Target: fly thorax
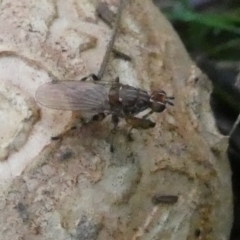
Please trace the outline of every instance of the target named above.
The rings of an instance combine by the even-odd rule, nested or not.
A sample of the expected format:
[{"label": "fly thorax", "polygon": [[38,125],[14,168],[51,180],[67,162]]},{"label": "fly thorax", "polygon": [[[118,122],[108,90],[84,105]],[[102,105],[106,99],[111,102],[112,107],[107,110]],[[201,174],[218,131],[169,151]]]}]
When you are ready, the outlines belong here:
[{"label": "fly thorax", "polygon": [[146,91],[127,85],[122,85],[119,90],[119,101],[121,101],[124,113],[127,115],[134,114],[138,113],[148,108],[148,102],[150,97]]},{"label": "fly thorax", "polygon": [[121,105],[121,102],[119,100],[119,85],[115,85],[110,88],[108,96],[109,100],[109,104],[112,106],[117,106]]}]

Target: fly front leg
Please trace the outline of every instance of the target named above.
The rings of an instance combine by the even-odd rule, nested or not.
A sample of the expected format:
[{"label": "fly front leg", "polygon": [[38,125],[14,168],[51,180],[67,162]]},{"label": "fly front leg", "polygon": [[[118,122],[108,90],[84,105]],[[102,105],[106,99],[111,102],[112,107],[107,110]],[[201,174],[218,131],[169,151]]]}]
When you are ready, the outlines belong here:
[{"label": "fly front leg", "polygon": [[132,116],[127,116],[126,118],[125,116],[125,120],[132,128],[141,129],[146,129],[155,127],[156,123],[155,123],[148,119],[143,118],[139,118]]},{"label": "fly front leg", "polygon": [[124,118],[126,119],[125,120],[130,127],[128,131],[127,136],[130,141],[132,140],[131,133],[131,132],[133,128],[138,129],[147,129],[155,127],[156,123],[155,123],[150,120],[143,117],[144,118],[139,118],[132,116],[128,116]]},{"label": "fly front leg", "polygon": [[152,110],[146,114],[141,118],[143,119],[147,119],[152,113],[153,115],[153,111]]},{"label": "fly front leg", "polygon": [[86,123],[89,123],[93,121],[102,121],[106,116],[106,114],[104,113],[99,113],[95,115],[94,115],[89,122]]}]

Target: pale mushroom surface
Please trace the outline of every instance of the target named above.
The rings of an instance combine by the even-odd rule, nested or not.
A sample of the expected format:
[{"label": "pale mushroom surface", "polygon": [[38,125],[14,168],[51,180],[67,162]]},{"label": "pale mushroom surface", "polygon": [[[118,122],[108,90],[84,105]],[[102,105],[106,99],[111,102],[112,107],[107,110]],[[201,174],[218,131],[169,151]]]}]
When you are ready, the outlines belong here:
[{"label": "pale mushroom surface", "polygon": [[[45,240],[159,240],[182,240],[200,239],[225,240],[229,239],[233,218],[232,207],[231,172],[226,153],[228,140],[217,131],[209,104],[211,86],[207,79],[193,63],[170,24],[150,1],[131,0],[126,3],[122,16],[115,47],[132,58],[128,61],[111,56],[104,79],[109,82],[118,76],[121,82],[150,92],[161,88],[169,95],[175,97],[174,106],[170,106],[162,113],[153,114],[150,119],[157,123],[154,128],[146,130],[132,130],[133,141],[129,141],[126,136],[129,126],[122,120],[116,133],[111,133],[112,125],[109,117],[103,121],[84,124],[76,130],[67,131],[76,120],[76,114],[69,111],[53,110],[39,105],[35,100],[35,92],[40,85],[56,80],[78,80],[89,74],[98,72],[113,30],[96,15],[97,0],[56,1],[46,0],[33,1],[29,0],[11,1],[1,1],[0,30],[0,103],[0,210],[0,240],[30,239]],[[157,203],[152,200],[161,195],[179,196],[176,203]],[[107,0],[110,11],[117,12],[118,0]],[[62,133],[62,138],[54,141],[50,138]]]}]

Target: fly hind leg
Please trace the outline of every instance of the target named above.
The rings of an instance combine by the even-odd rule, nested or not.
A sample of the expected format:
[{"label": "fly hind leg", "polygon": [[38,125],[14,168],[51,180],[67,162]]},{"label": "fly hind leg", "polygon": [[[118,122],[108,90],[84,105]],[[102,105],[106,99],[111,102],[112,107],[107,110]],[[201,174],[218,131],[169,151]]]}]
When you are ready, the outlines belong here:
[{"label": "fly hind leg", "polygon": [[81,79],[80,81],[87,81],[85,80],[90,79],[94,81],[100,81],[99,77],[95,74],[90,74],[86,76]]},{"label": "fly hind leg", "polygon": [[89,122],[96,121],[101,121],[107,116],[103,113],[99,113],[95,115],[94,115]]},{"label": "fly hind leg", "polygon": [[115,132],[117,128],[119,122],[119,118],[116,114],[112,114],[112,116],[111,120],[113,124],[113,130],[112,128],[111,132]]},{"label": "fly hind leg", "polygon": [[51,140],[55,141],[61,139],[62,139],[62,137],[70,131],[76,130],[77,129],[85,125],[90,124],[95,121],[101,121],[107,116],[103,113],[99,113],[95,115],[90,119],[90,120],[86,122],[85,120],[81,118],[80,124],[76,124],[68,128],[62,133],[58,135],[51,137]]}]

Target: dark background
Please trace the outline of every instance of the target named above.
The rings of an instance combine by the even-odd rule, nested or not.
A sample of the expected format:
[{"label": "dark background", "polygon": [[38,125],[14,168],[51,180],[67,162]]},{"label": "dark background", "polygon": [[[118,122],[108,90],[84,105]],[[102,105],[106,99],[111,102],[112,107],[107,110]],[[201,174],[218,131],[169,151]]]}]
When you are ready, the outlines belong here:
[{"label": "dark background", "polygon": [[240,0],[152,0],[161,10],[172,23],[182,40],[191,57],[209,78],[213,85],[213,90],[211,94],[210,104],[215,118],[217,127],[221,133],[226,136],[230,136],[229,140],[228,155],[233,174],[232,178],[234,198],[234,222],[230,240],[240,240],[240,123],[233,128],[233,126],[240,112],[240,76],[239,72],[240,66]]}]

